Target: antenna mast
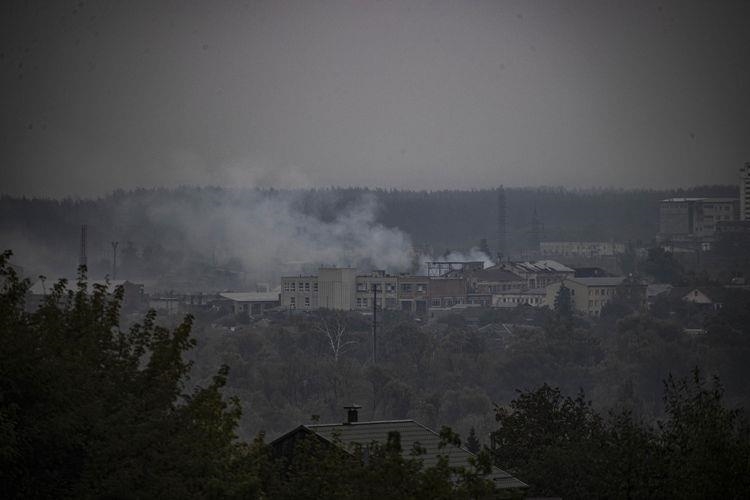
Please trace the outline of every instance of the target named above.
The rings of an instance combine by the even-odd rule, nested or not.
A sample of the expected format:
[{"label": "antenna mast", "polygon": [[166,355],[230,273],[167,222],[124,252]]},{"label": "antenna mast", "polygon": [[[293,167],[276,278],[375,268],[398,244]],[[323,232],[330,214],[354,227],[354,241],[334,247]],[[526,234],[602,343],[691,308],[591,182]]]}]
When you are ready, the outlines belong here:
[{"label": "antenna mast", "polygon": [[84,266],[82,267],[87,267],[87,225],[82,223],[81,228],[80,238],[79,261],[79,267]]},{"label": "antenna mast", "polygon": [[113,282],[116,278],[117,264],[117,249],[119,242],[117,241],[112,241],[111,244],[113,251],[112,277]]}]

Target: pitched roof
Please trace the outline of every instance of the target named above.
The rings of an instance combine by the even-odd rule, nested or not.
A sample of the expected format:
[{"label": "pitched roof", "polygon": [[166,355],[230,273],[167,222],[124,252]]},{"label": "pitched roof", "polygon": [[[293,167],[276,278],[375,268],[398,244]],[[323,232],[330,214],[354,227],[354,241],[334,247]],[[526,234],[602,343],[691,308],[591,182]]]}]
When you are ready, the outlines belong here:
[{"label": "pitched roof", "polygon": [[[396,431],[400,434],[403,455],[409,455],[415,444],[419,444],[426,452],[420,456],[426,469],[438,464],[438,455],[447,455],[451,466],[469,466],[468,459],[474,455],[465,449],[449,445],[441,449],[439,445],[441,440],[437,433],[413,420],[390,420],[384,421],[307,425],[303,427],[332,443],[337,439],[344,445],[348,447],[354,443],[362,445],[367,445],[373,442],[386,443],[389,432]],[[498,488],[525,488],[527,485],[499,468],[494,467],[489,477]]]},{"label": "pitched roof", "polygon": [[516,262],[510,263],[511,269],[517,269],[523,272],[533,272],[537,273],[542,272],[553,272],[558,273],[562,272],[567,273],[575,273],[573,269],[553,260],[540,260],[532,262]]}]

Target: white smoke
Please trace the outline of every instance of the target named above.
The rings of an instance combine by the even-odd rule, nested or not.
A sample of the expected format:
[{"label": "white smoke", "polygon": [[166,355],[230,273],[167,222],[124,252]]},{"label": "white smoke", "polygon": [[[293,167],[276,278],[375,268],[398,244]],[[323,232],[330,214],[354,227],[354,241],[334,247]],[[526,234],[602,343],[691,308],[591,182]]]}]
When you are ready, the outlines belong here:
[{"label": "white smoke", "polygon": [[408,270],[414,257],[410,238],[400,230],[386,227],[376,221],[377,201],[373,195],[362,196],[329,221],[322,220],[313,214],[301,212],[298,208],[300,193],[288,191],[273,194],[252,190],[210,190],[201,194],[199,204],[187,197],[183,202],[169,196],[165,202],[156,197],[148,202],[145,212],[155,225],[177,226],[186,239],[185,243],[196,253],[240,260],[250,279],[275,282],[281,274],[299,271],[299,263],[305,263],[310,267],[321,265],[352,266],[362,269],[375,268],[399,272]]},{"label": "white smoke", "polygon": [[419,257],[419,272],[422,274],[426,274],[427,270],[427,262],[443,261],[460,262],[482,262],[484,269],[493,265],[495,265],[490,256],[476,247],[472,247],[469,251],[465,252],[452,251],[446,255],[434,256],[423,255]]}]

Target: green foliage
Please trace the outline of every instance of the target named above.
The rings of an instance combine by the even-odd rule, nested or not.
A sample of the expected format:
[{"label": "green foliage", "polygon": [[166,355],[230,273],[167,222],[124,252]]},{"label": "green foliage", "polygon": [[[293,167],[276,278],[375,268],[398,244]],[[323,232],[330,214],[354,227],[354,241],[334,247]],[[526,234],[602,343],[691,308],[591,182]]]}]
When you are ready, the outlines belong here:
[{"label": "green foliage", "polygon": [[530,494],[548,496],[606,498],[670,497],[675,498],[736,498],[745,494],[750,486],[750,436],[746,419],[739,411],[727,409],[723,402],[723,391],[717,379],[710,388],[696,369],[691,379],[668,379],[665,383],[665,417],[655,428],[634,419],[629,412],[612,413],[605,419],[579,394],[576,398],[564,397],[560,391],[545,384],[535,391],[523,392],[507,407],[498,407],[495,415],[501,427],[493,434],[493,450],[497,466],[513,472],[531,485]]},{"label": "green foliage", "polygon": [[481,445],[476,435],[475,427],[471,427],[470,432],[466,440],[466,449],[472,453],[477,454],[481,449]]},{"label": "green foliage", "polygon": [[685,271],[682,265],[677,261],[672,253],[659,247],[655,247],[648,250],[648,256],[641,266],[642,271],[653,278],[658,282],[663,283],[669,283],[675,285],[679,285],[683,283],[685,279],[684,275]]},{"label": "green foliage", "polygon": [[563,283],[560,287],[555,297],[554,304],[554,308],[560,318],[568,318],[572,317],[574,308],[573,307],[572,298],[570,290]]},{"label": "green foliage", "polygon": [[111,297],[101,285],[88,292],[84,268],[73,290],[67,290],[64,280],[54,286],[39,310],[28,314],[23,308],[29,281],[20,280],[8,263],[10,251],[0,255],[0,432],[0,483],[5,497],[204,497],[253,495],[257,485],[247,469],[236,466],[247,458],[248,448],[236,443],[234,431],[241,413],[237,399],[224,400],[220,392],[227,379],[227,368],[222,368],[207,387],[184,391],[191,365],[182,355],[195,344],[190,335],[192,319],[188,317],[172,331],[157,325],[154,311],[147,314],[143,322],[123,331],[119,326],[120,288]]}]

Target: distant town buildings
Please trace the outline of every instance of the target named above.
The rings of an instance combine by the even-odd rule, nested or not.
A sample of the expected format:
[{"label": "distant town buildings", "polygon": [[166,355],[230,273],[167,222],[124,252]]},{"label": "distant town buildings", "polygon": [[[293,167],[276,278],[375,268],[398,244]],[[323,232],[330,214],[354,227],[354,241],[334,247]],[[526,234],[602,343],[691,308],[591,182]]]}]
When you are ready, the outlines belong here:
[{"label": "distant town buildings", "polygon": [[[290,310],[311,311],[320,308],[347,310],[371,311],[375,299],[379,309],[399,310],[420,315],[441,311],[471,307],[490,307],[507,308],[525,305],[536,307],[551,305],[549,287],[575,277],[575,270],[552,260],[542,260],[533,262],[504,262],[486,269],[481,269],[481,263],[467,262],[463,267],[454,263],[432,263],[430,275],[391,275],[382,270],[359,274],[352,268],[321,268],[317,275],[286,276],[281,278],[281,307]],[[597,308],[585,311],[596,315],[602,305],[597,298]],[[439,274],[436,269],[442,270],[443,274]]]},{"label": "distant town buildings", "polygon": [[552,307],[555,302],[555,298],[561,287],[565,286],[570,292],[571,303],[576,311],[591,316],[599,316],[606,305],[619,295],[627,295],[636,299],[638,306],[646,307],[646,285],[634,284],[625,284],[625,277],[619,276],[592,278],[567,278],[561,282],[555,283],[547,287],[546,303]]},{"label": "distant town buildings", "polygon": [[736,198],[669,198],[661,201],[659,207],[659,231],[657,238],[660,242],[675,241],[699,241],[703,238],[711,238],[716,232],[717,224],[726,221],[734,221],[739,219],[740,211],[740,201]]},{"label": "distant town buildings", "polygon": [[540,252],[542,257],[586,257],[593,258],[605,256],[614,256],[625,252],[625,245],[621,243],[609,242],[592,242],[570,241],[547,241],[540,243]]}]

